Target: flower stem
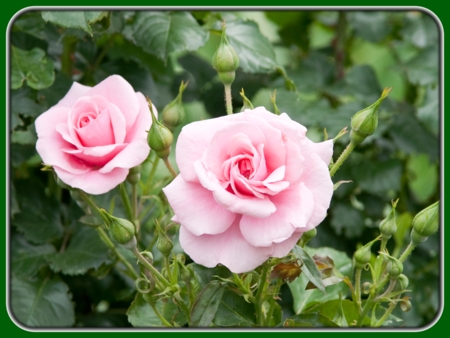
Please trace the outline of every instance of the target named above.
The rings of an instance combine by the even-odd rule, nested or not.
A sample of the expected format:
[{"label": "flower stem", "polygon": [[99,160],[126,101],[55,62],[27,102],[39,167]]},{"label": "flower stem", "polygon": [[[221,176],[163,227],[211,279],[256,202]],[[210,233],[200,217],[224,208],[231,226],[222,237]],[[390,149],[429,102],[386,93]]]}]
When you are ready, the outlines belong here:
[{"label": "flower stem", "polygon": [[177,176],[177,174],[171,164],[168,158],[169,157],[164,158],[163,160],[167,168],[175,179]]},{"label": "flower stem", "polygon": [[362,269],[360,268],[356,268],[355,271],[355,293],[356,301],[358,309],[358,312],[361,313],[361,273]]},{"label": "flower stem", "polygon": [[76,48],[77,38],[73,36],[65,36],[63,39],[63,49],[61,57],[61,72],[65,75],[70,78],[72,78],[73,64],[74,64],[73,53],[74,53]]},{"label": "flower stem", "polygon": [[107,217],[101,212],[99,208],[84,191],[80,190],[77,191],[79,195],[89,206],[92,211],[99,216],[107,225],[109,221]]},{"label": "flower stem", "polygon": [[263,310],[264,298],[266,298],[262,296],[267,283],[267,276],[269,268],[268,264],[264,262],[262,269],[262,271],[258,288],[255,298],[256,304],[257,317],[257,321],[260,326],[264,326]]},{"label": "flower stem", "polygon": [[135,270],[130,263],[126,259],[117,249],[117,248],[106,233],[101,227],[96,228],[101,238],[108,247],[113,250],[114,253],[117,257],[127,268],[131,274],[134,279],[140,278],[139,277]]},{"label": "flower stem", "polygon": [[372,299],[373,297],[372,292],[371,294],[368,299],[367,299],[365,304],[360,315],[356,324],[356,327],[361,327],[366,316],[370,309],[373,307],[374,303]]},{"label": "flower stem", "polygon": [[138,258],[139,262],[148,270],[149,270],[152,275],[165,287],[169,287],[170,283],[160,274],[158,270],[151,265],[141,254],[135,246],[132,251],[134,255]]},{"label": "flower stem", "polygon": [[155,158],[152,164],[152,168],[149,175],[145,186],[146,188],[146,193],[148,193],[150,189],[150,186],[152,182],[158,166],[159,160],[160,158],[157,156],[155,156]]},{"label": "flower stem", "polygon": [[173,327],[172,326],[161,314],[157,309],[155,305],[154,304],[150,304],[153,310],[157,316],[165,326],[169,327]]},{"label": "flower stem", "polygon": [[129,198],[129,197],[126,190],[125,183],[121,183],[120,185],[119,183],[119,188],[121,199],[126,211],[127,217],[129,220],[133,220],[133,213]]},{"label": "flower stem", "polygon": [[[375,323],[374,327],[378,327],[381,326],[388,317],[392,312],[396,306],[397,304],[396,302],[392,302],[389,307],[381,318]],[[399,296],[395,297],[398,298]]]},{"label": "flower stem", "polygon": [[417,246],[412,242],[410,242],[408,246],[402,254],[399,259],[402,262],[404,262],[406,259],[411,253],[415,248]]},{"label": "flower stem", "polygon": [[330,176],[332,177],[343,163],[354,149],[356,145],[352,142],[351,141],[331,168],[330,171]]},{"label": "flower stem", "polygon": [[231,90],[231,85],[224,85],[225,89],[226,108],[227,114],[230,115],[233,113],[232,101]]}]

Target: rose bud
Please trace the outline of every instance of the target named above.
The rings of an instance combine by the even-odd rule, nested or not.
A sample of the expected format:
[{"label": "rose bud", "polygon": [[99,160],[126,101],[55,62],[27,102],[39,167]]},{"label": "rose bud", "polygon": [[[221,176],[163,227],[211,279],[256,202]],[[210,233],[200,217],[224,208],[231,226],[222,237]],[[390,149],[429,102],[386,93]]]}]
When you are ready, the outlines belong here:
[{"label": "rose bud", "polygon": [[132,245],[136,243],[134,235],[135,235],[135,227],[133,223],[125,219],[118,218],[108,214],[105,210],[101,209],[101,212],[105,215],[108,220],[107,225],[109,232],[111,238],[115,241],[120,244],[125,245],[130,243]]},{"label": "rose bud", "polygon": [[371,246],[372,246],[374,242],[378,240],[378,238],[368,243],[357,250],[354,255],[356,268],[363,269],[367,263],[369,263],[371,256]]},{"label": "rose bud", "polygon": [[130,169],[129,173],[126,178],[129,183],[133,185],[135,185],[139,182],[140,178],[140,165]]},{"label": "rose bud", "polygon": [[391,238],[393,234],[397,231],[397,227],[395,213],[395,208],[397,204],[398,200],[392,203],[392,209],[388,216],[383,220],[381,222],[379,227],[380,229],[381,234],[384,240],[387,240]]},{"label": "rose bud", "polygon": [[352,117],[351,122],[351,135],[350,133],[351,142],[356,145],[364,141],[366,137],[372,135],[376,129],[378,124],[378,109],[380,105],[387,96],[392,88],[390,89],[385,88],[380,98],[374,103],[368,107],[358,112]]},{"label": "rose bud", "polygon": [[172,242],[168,237],[167,235],[162,232],[160,232],[157,242],[157,249],[166,257],[168,257],[170,255],[173,248],[173,246]]},{"label": "rose bud", "polygon": [[387,267],[387,271],[391,278],[392,279],[398,279],[401,274],[403,270],[403,263],[399,260],[393,257],[389,256],[390,262],[389,262]]},{"label": "rose bud", "polygon": [[315,228],[312,229],[308,231],[303,233],[302,236],[300,240],[300,246],[304,247],[309,241],[315,237],[317,233],[317,229]]},{"label": "rose bud", "polygon": [[171,145],[173,141],[173,135],[171,131],[166,127],[159,122],[154,115],[151,102],[149,102],[149,106],[151,111],[152,120],[152,124],[150,129],[148,133],[148,143],[151,149],[154,150],[157,156],[163,159],[167,158],[169,156],[170,152]]},{"label": "rose bud", "polygon": [[403,274],[400,274],[400,275],[398,278],[397,282],[395,286],[394,291],[401,291],[406,290],[409,284],[409,280],[408,277]]},{"label": "rose bud", "polygon": [[439,200],[437,202],[429,206],[418,213],[414,218],[412,222],[412,226],[411,239],[415,245],[421,242],[425,241],[429,236],[433,234],[438,230],[439,222]]},{"label": "rose bud", "polygon": [[182,103],[182,94],[187,86],[188,85],[187,81],[185,84],[182,80],[177,97],[166,106],[163,110],[162,115],[162,119],[165,125],[172,131],[178,126],[182,123],[185,117],[185,112]]},{"label": "rose bud", "polygon": [[241,112],[247,109],[252,109],[254,108],[251,102],[245,95],[244,89],[242,87],[240,94],[243,99],[243,105],[241,109]]},{"label": "rose bud", "polygon": [[224,85],[231,85],[235,78],[235,71],[239,66],[239,59],[235,50],[229,43],[226,36],[225,29],[226,27],[224,23],[222,30],[221,40],[218,48],[213,56],[212,62],[213,68],[217,71],[220,78]]},{"label": "rose bud", "polygon": [[411,310],[412,306],[411,301],[410,303],[409,297],[405,297],[401,299],[400,304],[401,309],[403,312],[407,312]]}]

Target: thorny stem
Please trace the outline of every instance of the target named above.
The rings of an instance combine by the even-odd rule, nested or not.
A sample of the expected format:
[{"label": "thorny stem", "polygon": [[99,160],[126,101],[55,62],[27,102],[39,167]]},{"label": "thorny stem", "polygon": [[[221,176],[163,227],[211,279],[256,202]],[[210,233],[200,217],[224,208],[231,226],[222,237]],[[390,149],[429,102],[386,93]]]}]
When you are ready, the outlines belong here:
[{"label": "thorny stem", "polygon": [[[386,311],[382,317],[378,320],[374,326],[374,327],[378,327],[381,326],[388,317],[392,312],[396,306],[398,304],[394,301],[393,300],[390,304],[389,308]],[[398,296],[394,299],[398,299],[399,296]]]},{"label": "thorny stem", "polygon": [[410,242],[408,246],[402,254],[399,259],[402,263],[405,261],[408,256],[409,256],[416,246],[413,242]]},{"label": "thorny stem", "polygon": [[152,275],[165,287],[169,287],[170,283],[160,274],[158,270],[151,265],[141,254],[137,248],[138,247],[136,247],[132,249],[133,254],[134,254],[142,265],[148,270],[149,270]]},{"label": "thorny stem", "polygon": [[351,141],[331,168],[330,171],[330,176],[332,177],[343,163],[354,149],[356,145],[352,142]]},{"label": "thorny stem", "polygon": [[361,273],[362,269],[360,268],[356,268],[355,273],[355,294],[357,306],[358,308],[358,312],[361,312]]},{"label": "thorny stem", "polygon": [[230,115],[233,113],[232,101],[231,90],[231,85],[224,85],[225,89],[226,108],[227,114]]},{"label": "thorny stem", "polygon": [[113,250],[114,253],[121,262],[125,265],[132,275],[134,279],[140,278],[139,277],[134,268],[132,266],[126,259],[117,249],[117,248],[106,233],[101,227],[98,227],[96,228],[100,236],[103,241],[109,248]]},{"label": "thorny stem", "polygon": [[264,325],[263,311],[264,297],[262,297],[262,295],[267,283],[267,276],[269,268],[268,264],[266,262],[263,266],[261,277],[257,292],[255,297],[257,314],[257,320],[259,325],[262,326]]}]

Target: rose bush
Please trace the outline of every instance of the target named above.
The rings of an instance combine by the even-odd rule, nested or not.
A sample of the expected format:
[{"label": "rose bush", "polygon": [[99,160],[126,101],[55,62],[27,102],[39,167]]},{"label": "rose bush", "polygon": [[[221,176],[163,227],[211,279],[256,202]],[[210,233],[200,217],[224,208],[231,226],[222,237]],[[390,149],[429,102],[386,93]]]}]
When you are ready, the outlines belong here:
[{"label": "rose bush", "polygon": [[140,92],[135,92],[129,83],[120,76],[114,74],[92,88],[74,82],[68,93],[56,104],[37,118],[35,124],[38,137],[36,148],[44,163],[52,166],[60,179],[70,186],[81,189],[90,194],[102,194],[112,189],[125,180],[130,168],[138,165],[146,159],[150,150],[146,139],[151,123],[151,115],[145,98]]},{"label": "rose bush", "polygon": [[276,115],[269,112],[262,106],[242,113],[191,123],[183,128],[177,141],[176,158],[180,173],[169,186],[163,189],[175,214],[173,220],[180,223],[180,244],[194,261],[207,267],[212,267],[220,263],[236,273],[251,271],[270,257],[283,257],[289,253],[304,232],[316,227],[325,217],[333,192],[333,186],[328,169],[332,154],[333,141],[314,143],[305,136],[306,128],[290,119],[286,114]]}]

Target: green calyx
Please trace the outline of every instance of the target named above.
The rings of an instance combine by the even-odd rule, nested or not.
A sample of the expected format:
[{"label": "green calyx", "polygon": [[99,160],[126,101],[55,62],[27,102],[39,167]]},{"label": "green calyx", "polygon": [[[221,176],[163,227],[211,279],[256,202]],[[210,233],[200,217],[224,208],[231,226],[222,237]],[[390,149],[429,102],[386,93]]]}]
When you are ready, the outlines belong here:
[{"label": "green calyx", "polygon": [[108,221],[106,223],[109,233],[110,237],[116,242],[123,245],[134,242],[135,231],[135,227],[133,223],[125,219],[118,218],[111,215],[107,213],[104,209],[99,209]]},{"label": "green calyx", "polygon": [[162,114],[162,118],[164,125],[172,131],[184,121],[185,116],[185,112],[182,103],[182,95],[188,84],[188,82],[184,83],[182,80],[177,97],[167,105],[163,110]]},{"label": "green calyx", "polygon": [[230,85],[234,81],[235,75],[235,71],[239,66],[239,59],[235,50],[229,43],[225,31],[226,27],[224,23],[222,30],[221,40],[218,48],[213,56],[212,60],[212,64],[213,68],[217,71],[222,82],[226,85]]},{"label": "green calyx", "polygon": [[367,263],[369,263],[371,256],[371,248],[374,242],[379,240],[379,238],[376,238],[376,239],[368,243],[357,250],[354,255],[355,261],[355,266],[360,269],[364,268]]},{"label": "green calyx", "polygon": [[157,242],[157,250],[161,252],[166,258],[170,255],[173,248],[173,243],[162,229],[157,221],[156,223],[159,233],[158,239]]},{"label": "green calyx", "polygon": [[150,100],[148,98],[152,119],[152,124],[148,133],[147,140],[149,145],[152,150],[154,150],[157,156],[163,159],[165,159],[169,156],[170,152],[170,148],[173,141],[173,135],[171,131],[157,120],[153,112],[153,106]]},{"label": "green calyx", "polygon": [[130,184],[134,185],[138,184],[138,183],[140,179],[140,172],[141,166],[139,165],[130,169],[126,179]]},{"label": "green calyx", "polygon": [[438,230],[439,224],[439,201],[438,201],[424,209],[417,214],[414,218],[412,222],[412,227],[419,235],[427,237],[433,234]]},{"label": "green calyx", "polygon": [[378,109],[380,105],[383,101],[388,95],[392,88],[385,88],[380,98],[374,103],[368,107],[358,112],[352,117],[351,122],[351,131],[350,136],[351,140],[355,145],[363,142],[366,138],[374,133],[377,127],[378,123]]},{"label": "green calyx", "polygon": [[241,109],[241,112],[247,109],[254,109],[254,108],[251,102],[245,95],[244,89],[242,87],[240,94],[240,95],[243,99],[243,105]]},{"label": "green calyx", "polygon": [[397,231],[397,227],[395,213],[395,209],[398,202],[398,198],[396,201],[392,201],[392,209],[388,216],[384,219],[381,222],[379,228],[382,236],[384,240],[387,240],[391,238],[393,234]]}]

